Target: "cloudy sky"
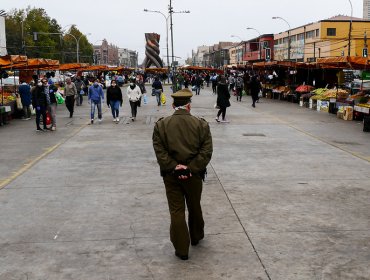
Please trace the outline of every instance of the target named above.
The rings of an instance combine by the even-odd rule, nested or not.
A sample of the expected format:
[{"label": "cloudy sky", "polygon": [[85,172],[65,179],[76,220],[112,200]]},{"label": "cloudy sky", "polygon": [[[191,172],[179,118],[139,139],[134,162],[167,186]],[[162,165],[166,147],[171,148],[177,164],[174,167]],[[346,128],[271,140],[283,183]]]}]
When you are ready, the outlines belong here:
[{"label": "cloudy sky", "polygon": [[[261,33],[277,33],[287,30],[288,26],[284,21],[271,19],[275,16],[283,17],[289,23],[292,28],[331,17],[339,14],[350,15],[351,11],[350,0],[246,0],[230,0],[226,1],[214,0],[172,0],[175,11],[189,10],[191,14],[174,14],[174,46],[175,56],[181,57],[180,64],[190,55],[192,50],[201,45],[212,45],[220,41],[238,41],[237,37],[232,39],[230,35],[236,35],[245,40],[257,37],[258,33],[252,30],[246,30],[246,27],[253,27]],[[62,27],[73,23],[84,33],[93,33],[88,37],[90,42],[94,43],[105,38],[109,42],[121,47],[137,50],[140,54],[139,61],[144,58],[145,43],[144,32],[155,32],[161,34],[161,55],[166,55],[166,27],[164,17],[159,14],[142,12],[144,8],[151,10],[159,10],[166,14],[169,0],[113,0],[109,1],[73,0],[54,1],[46,0],[0,0],[0,9],[7,11],[16,8],[24,8],[28,6],[40,8],[44,8],[50,17],[56,19]],[[362,18],[363,10],[363,0],[351,0],[353,5],[353,16]]]}]

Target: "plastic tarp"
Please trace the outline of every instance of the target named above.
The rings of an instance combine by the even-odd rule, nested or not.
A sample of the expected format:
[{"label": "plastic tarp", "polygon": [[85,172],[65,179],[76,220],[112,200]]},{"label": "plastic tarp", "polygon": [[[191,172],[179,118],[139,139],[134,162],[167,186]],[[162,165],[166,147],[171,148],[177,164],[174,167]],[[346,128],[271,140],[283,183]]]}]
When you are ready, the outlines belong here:
[{"label": "plastic tarp", "polygon": [[317,59],[317,63],[320,67],[325,69],[326,68],[331,69],[335,68],[340,69],[350,68],[351,69],[359,69],[359,70],[368,68],[369,63],[368,58],[362,57],[348,57],[342,56],[344,57],[337,57],[321,58]]},{"label": "plastic tarp", "polygon": [[59,70],[61,71],[78,70],[83,69],[90,66],[89,65],[88,63],[65,63],[67,64],[62,64],[59,66]]}]

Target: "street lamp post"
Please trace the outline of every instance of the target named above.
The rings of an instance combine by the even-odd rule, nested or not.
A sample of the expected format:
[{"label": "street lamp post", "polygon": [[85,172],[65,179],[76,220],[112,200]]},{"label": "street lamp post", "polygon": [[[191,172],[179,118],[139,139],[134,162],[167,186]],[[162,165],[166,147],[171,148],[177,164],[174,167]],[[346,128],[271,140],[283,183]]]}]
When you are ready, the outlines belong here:
[{"label": "street lamp post", "polygon": [[[241,41],[240,45],[242,45],[242,49],[241,56],[242,63],[243,65],[244,50],[244,41],[240,36],[236,35],[231,35],[232,38],[237,38]],[[239,51],[238,53],[238,64],[239,62]]]},{"label": "street lamp post", "polygon": [[252,27],[248,27],[245,29],[250,30],[252,30],[256,31],[259,35],[258,43],[259,49],[258,47],[259,53],[259,59],[260,61],[262,57],[261,54],[261,33],[256,29]]},{"label": "street lamp post", "polygon": [[82,34],[78,37],[80,38],[76,38],[76,36],[74,36],[74,35],[70,33],[66,33],[65,35],[69,35],[73,37],[75,39],[76,43],[76,60],[78,64],[79,62],[79,45],[80,39],[84,36],[92,35],[90,34],[92,33]]},{"label": "street lamp post", "polygon": [[351,35],[353,20],[353,8],[352,1],[350,0],[349,1],[351,8],[351,16],[350,23],[348,39],[349,40],[348,45],[348,56],[351,56]]},{"label": "street lamp post", "polygon": [[290,60],[290,50],[291,46],[290,37],[290,33],[291,27],[289,23],[284,18],[280,17],[272,17],[272,19],[278,19],[282,20],[287,24],[289,28],[288,33],[288,60]]}]

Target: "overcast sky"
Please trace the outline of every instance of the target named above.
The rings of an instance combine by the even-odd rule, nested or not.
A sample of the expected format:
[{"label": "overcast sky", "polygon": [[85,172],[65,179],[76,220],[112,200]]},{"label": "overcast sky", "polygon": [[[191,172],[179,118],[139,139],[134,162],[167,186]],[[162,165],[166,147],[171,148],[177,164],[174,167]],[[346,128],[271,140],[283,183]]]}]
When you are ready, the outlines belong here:
[{"label": "overcast sky", "polygon": [[[213,0],[172,0],[175,11],[189,10],[191,14],[174,14],[174,46],[175,56],[181,57],[180,63],[183,63],[186,58],[191,55],[191,51],[201,45],[212,45],[220,41],[238,41],[239,39],[230,37],[235,34],[245,40],[257,37],[258,33],[253,30],[246,30],[246,27],[253,27],[261,33],[277,33],[287,30],[288,26],[284,21],[271,19],[275,16],[279,16],[287,20],[292,28],[331,17],[339,14],[350,15],[351,11],[350,0],[232,0],[225,1]],[[155,32],[161,34],[161,55],[166,56],[166,30],[164,17],[159,14],[142,12],[144,8],[152,10],[159,10],[166,14],[169,0],[113,0],[109,1],[73,0],[54,1],[46,0],[0,0],[0,9],[8,11],[14,8],[25,8],[29,6],[39,8],[44,8],[49,16],[56,19],[62,27],[71,24],[76,24],[80,31],[84,33],[93,33],[88,38],[90,42],[99,44],[98,40],[106,39],[117,46],[139,51],[139,63],[144,58],[145,44],[144,32]],[[354,17],[363,17],[363,0],[352,0]]]}]

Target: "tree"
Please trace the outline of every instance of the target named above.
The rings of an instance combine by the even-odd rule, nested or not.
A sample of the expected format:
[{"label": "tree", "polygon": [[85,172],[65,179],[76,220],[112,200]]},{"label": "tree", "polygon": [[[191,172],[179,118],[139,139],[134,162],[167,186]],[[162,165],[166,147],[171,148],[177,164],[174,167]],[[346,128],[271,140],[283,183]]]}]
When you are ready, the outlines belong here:
[{"label": "tree", "polygon": [[[56,19],[51,19],[47,14],[45,10],[41,8],[33,8],[27,7],[27,9],[15,9],[9,12],[6,18],[6,28],[7,48],[9,54],[22,54],[26,55],[30,58],[41,58],[58,59],[61,63],[68,62],[76,62],[76,42],[74,38],[67,33],[74,35],[77,39],[83,34],[74,26],[65,34]],[[91,44],[87,40],[86,36],[82,36],[79,42],[80,49],[79,56],[81,62],[92,62],[93,49]],[[35,31],[37,39],[34,37]]]}]

